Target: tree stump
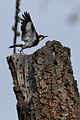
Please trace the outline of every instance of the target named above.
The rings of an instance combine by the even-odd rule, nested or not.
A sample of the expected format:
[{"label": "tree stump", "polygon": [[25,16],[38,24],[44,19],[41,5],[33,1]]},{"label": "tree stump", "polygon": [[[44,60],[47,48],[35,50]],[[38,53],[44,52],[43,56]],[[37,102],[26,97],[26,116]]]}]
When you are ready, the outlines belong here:
[{"label": "tree stump", "polygon": [[34,53],[30,55],[17,54],[13,54],[13,55],[7,57],[7,61],[9,65],[9,68],[11,72],[13,80],[14,85],[14,89],[13,87],[16,96],[17,102],[17,108],[18,116],[19,120],[80,120],[80,99],[77,87],[77,83],[75,79],[74,80],[73,72],[70,59],[70,49],[67,47],[63,47],[60,42],[54,40],[52,41],[48,41],[45,46],[38,50]]}]

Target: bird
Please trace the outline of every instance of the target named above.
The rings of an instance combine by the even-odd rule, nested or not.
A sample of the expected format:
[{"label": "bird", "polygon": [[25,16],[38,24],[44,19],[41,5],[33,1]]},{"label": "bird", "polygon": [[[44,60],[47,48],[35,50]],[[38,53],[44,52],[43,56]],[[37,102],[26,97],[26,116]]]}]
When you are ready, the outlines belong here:
[{"label": "bird", "polygon": [[35,29],[34,25],[31,19],[30,15],[26,10],[26,13],[25,11],[23,15],[22,13],[21,24],[21,30],[22,34],[21,35],[21,40],[24,42],[22,44],[18,44],[10,46],[9,48],[20,47],[21,47],[20,53],[24,50],[22,49],[30,48],[35,46],[39,44],[40,40],[41,42],[45,37],[49,37],[48,36],[40,35],[39,36]]}]

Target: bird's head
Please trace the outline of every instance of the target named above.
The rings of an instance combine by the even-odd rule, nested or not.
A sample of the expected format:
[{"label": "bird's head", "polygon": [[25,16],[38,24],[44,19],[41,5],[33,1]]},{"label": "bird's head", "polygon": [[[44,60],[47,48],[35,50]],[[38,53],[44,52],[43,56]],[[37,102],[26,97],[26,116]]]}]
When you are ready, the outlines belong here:
[{"label": "bird's head", "polygon": [[40,41],[42,41],[45,37],[49,37],[48,36],[40,35],[38,36],[39,40]]}]

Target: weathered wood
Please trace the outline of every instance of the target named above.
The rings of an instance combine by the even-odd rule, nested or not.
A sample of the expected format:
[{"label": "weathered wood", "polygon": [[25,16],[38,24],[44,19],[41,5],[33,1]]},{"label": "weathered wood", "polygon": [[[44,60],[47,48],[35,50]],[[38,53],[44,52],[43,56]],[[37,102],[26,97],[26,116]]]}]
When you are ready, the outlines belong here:
[{"label": "weathered wood", "polygon": [[40,49],[31,55],[29,55],[15,54],[8,57],[7,58],[8,63],[10,68],[13,79],[14,85],[14,91],[16,95],[17,101],[17,108],[19,120],[80,120],[80,108],[79,95],[77,87],[77,83],[73,76],[73,72],[70,59],[70,49],[66,47],[63,47],[60,42],[56,41],[48,41],[45,46]]}]

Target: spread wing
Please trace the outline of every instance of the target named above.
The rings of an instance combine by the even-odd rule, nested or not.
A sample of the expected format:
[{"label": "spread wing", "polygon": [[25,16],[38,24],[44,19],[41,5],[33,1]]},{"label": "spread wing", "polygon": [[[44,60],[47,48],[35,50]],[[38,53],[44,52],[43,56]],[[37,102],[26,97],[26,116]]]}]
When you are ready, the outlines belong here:
[{"label": "spread wing", "polygon": [[21,20],[21,25],[22,37],[22,41],[27,42],[31,41],[34,42],[36,41],[34,40],[36,40],[38,35],[36,31],[32,21],[30,17],[30,14],[26,12],[23,12],[25,13],[21,16],[23,17]]}]

